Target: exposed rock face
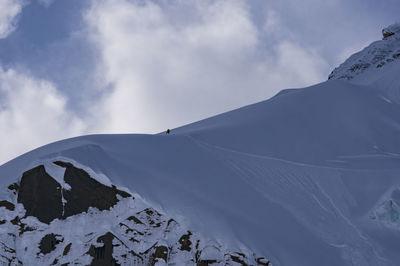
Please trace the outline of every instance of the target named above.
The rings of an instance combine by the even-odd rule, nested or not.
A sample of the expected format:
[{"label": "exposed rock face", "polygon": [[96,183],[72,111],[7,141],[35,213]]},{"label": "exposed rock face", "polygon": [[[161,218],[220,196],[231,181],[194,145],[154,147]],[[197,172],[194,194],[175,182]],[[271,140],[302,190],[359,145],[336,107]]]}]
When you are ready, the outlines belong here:
[{"label": "exposed rock face", "polygon": [[400,23],[398,23],[388,26],[388,27],[383,29],[382,31],[383,39],[385,39],[396,34],[400,33]]},{"label": "exposed rock face", "polygon": [[41,165],[30,170],[24,173],[22,177],[18,194],[18,203],[22,203],[26,210],[26,216],[33,216],[38,218],[42,222],[49,223],[56,218],[62,218],[63,207],[61,193],[61,185],[49,175],[47,174],[43,165]]},{"label": "exposed rock face", "polygon": [[370,218],[379,222],[383,225],[390,228],[400,228],[400,188],[398,187],[388,193],[386,193],[387,195],[383,201],[379,202],[370,215]]},{"label": "exposed rock face", "polygon": [[94,207],[100,210],[108,210],[118,202],[117,195],[128,198],[130,194],[117,189],[114,187],[109,187],[104,185],[92,178],[83,170],[75,167],[70,163],[58,161],[54,163],[66,169],[64,177],[64,181],[70,185],[70,190],[65,189],[52,177],[47,173],[43,165],[36,167],[24,173],[22,177],[20,187],[18,191],[18,202],[23,204],[26,210],[26,216],[33,216],[38,218],[40,222],[49,223],[55,219],[63,219],[70,216],[88,211],[89,207]]},{"label": "exposed rock face", "polygon": [[12,211],[16,208],[15,207],[14,204],[8,201],[4,200],[3,200],[1,201],[0,202],[0,207],[4,207],[9,210]]},{"label": "exposed rock face", "polygon": [[151,260],[151,264],[154,265],[158,262],[162,261],[167,262],[168,260],[168,247],[164,246],[157,246],[156,248],[155,246],[155,251],[153,255]]},{"label": "exposed rock face", "polygon": [[191,246],[192,242],[190,240],[190,236],[193,234],[189,231],[188,230],[187,234],[183,235],[179,240],[179,242],[181,245],[180,249],[182,250],[191,251]]},{"label": "exposed rock face", "polygon": [[130,194],[117,189],[114,187],[109,187],[104,185],[92,178],[83,170],[75,167],[70,163],[56,161],[55,164],[66,168],[64,177],[64,181],[71,186],[71,190],[63,190],[63,195],[66,201],[64,208],[64,217],[68,217],[77,214],[88,211],[89,207],[95,207],[100,210],[108,210],[118,202],[117,195],[124,197],[132,196]]},{"label": "exposed rock face", "polygon": [[[131,265],[209,265],[215,263],[219,265],[269,265],[269,261],[246,250],[235,251],[225,248],[222,244],[203,237],[198,233],[180,225],[177,221],[139,198],[135,198],[113,186],[106,186],[93,179],[87,172],[69,163],[57,161],[56,165],[66,168],[62,180],[56,175],[57,181],[46,172],[47,164],[36,167],[24,173],[20,183],[9,187],[8,199],[0,199],[0,232],[8,232],[0,235],[0,265],[98,265],[102,266]],[[17,201],[23,204],[24,208],[20,205],[13,205]],[[36,216],[39,221],[29,216]]]},{"label": "exposed rock face", "polygon": [[[243,253],[226,250],[223,246],[203,238],[198,234],[183,227],[173,219],[145,204],[141,200],[130,197],[120,201],[109,211],[101,212],[97,210],[77,216],[73,216],[66,220],[59,220],[49,224],[38,223],[28,218],[18,219],[18,208],[12,211],[4,208],[0,209],[0,214],[7,218],[4,224],[0,224],[0,230],[8,230],[9,234],[0,235],[0,263],[5,262],[12,265],[70,265],[68,264],[109,266],[124,265],[209,265],[213,263],[220,265],[269,265],[269,261],[262,257],[256,257],[254,253]],[[15,247],[16,243],[21,246],[17,247],[22,253],[16,255],[16,249],[9,247]],[[30,228],[29,232],[21,230],[22,226]],[[9,221],[14,217],[15,222]]]},{"label": "exposed rock face", "polygon": [[93,258],[93,259],[90,265],[95,266],[114,266],[119,265],[113,257],[113,239],[116,237],[111,233],[109,232],[104,235],[99,237],[97,240],[98,243],[101,243],[101,246],[95,247],[97,246],[92,245],[89,251],[89,253]]},{"label": "exposed rock face", "polygon": [[39,246],[40,252],[40,253],[45,254],[47,254],[55,250],[57,244],[58,244],[63,241],[59,237],[61,236],[53,234],[48,234],[44,236],[40,242]]}]

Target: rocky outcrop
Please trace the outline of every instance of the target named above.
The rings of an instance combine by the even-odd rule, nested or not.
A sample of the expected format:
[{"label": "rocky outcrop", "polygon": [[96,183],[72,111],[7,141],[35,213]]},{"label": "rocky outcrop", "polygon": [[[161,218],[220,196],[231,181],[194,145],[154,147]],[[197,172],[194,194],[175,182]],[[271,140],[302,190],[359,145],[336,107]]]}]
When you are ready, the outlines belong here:
[{"label": "rocky outcrop", "polygon": [[97,246],[92,245],[90,248],[89,253],[93,258],[93,259],[90,265],[95,266],[115,266],[119,265],[113,257],[113,241],[115,237],[112,233],[108,232],[105,235],[101,236],[97,239],[97,243],[101,244]]},{"label": "rocky outcrop", "polygon": [[64,182],[70,186],[70,189],[65,189],[52,177],[47,173],[43,165],[38,166],[24,173],[21,180],[18,191],[18,203],[22,203],[26,211],[26,216],[35,216],[40,222],[49,223],[55,219],[63,219],[80,213],[87,212],[91,206],[100,210],[108,210],[118,202],[117,195],[125,198],[130,196],[129,193],[119,190],[115,186],[109,187],[90,177],[87,172],[74,166],[70,163],[55,161],[56,165],[66,168],[64,178]]},{"label": "rocky outcrop", "polygon": [[47,174],[43,165],[40,165],[24,173],[21,180],[17,199],[18,203],[22,203],[26,211],[26,216],[33,216],[39,219],[40,222],[48,223],[57,218],[62,218],[63,208],[61,192],[61,186],[57,181]]},{"label": "rocky outcrop", "polygon": [[[109,211],[101,211],[97,210],[73,216],[66,220],[59,220],[49,224],[37,223],[28,217],[20,219],[17,207],[12,211],[5,208],[0,209],[0,215],[11,218],[0,225],[0,230],[8,231],[10,235],[0,235],[0,256],[4,256],[4,260],[7,264],[11,262],[15,264],[27,262],[37,265],[69,265],[67,264],[108,266],[125,265],[209,265],[213,263],[224,265],[263,265],[269,265],[269,261],[262,257],[256,257],[254,253],[234,252],[225,249],[222,245],[201,237],[198,233],[183,227],[176,221],[157,210],[147,205],[139,199],[130,197],[121,200]],[[17,254],[14,247],[19,242],[18,250],[23,250],[23,253]],[[21,228],[30,228],[21,232]],[[0,257],[0,265],[2,261]]]},{"label": "rocky outcrop", "polygon": [[108,210],[118,202],[117,195],[125,198],[132,196],[128,193],[117,189],[115,186],[109,187],[102,184],[96,180],[90,177],[88,173],[81,169],[74,167],[71,163],[67,163],[56,160],[55,164],[66,168],[64,179],[65,182],[70,185],[71,189],[69,190],[63,190],[63,196],[66,201],[63,218],[84,212],[87,212],[90,207],[94,207],[100,210]]},{"label": "rocky outcrop", "polygon": [[131,265],[208,265],[214,263],[225,265],[269,265],[269,261],[250,252],[244,251],[231,251],[222,245],[203,237],[198,233],[179,224],[175,219],[156,209],[141,199],[132,197],[127,193],[118,189],[114,186],[107,186],[92,178],[86,171],[66,162],[58,161],[54,163],[65,170],[62,181],[58,175],[57,180],[46,172],[46,166],[40,165],[24,173],[20,182],[8,187],[8,199],[0,199],[0,231],[8,234],[0,234],[0,264],[13,265],[98,265],[102,266]]},{"label": "rocky outcrop", "polygon": [[370,215],[371,219],[375,220],[385,226],[393,229],[400,230],[400,188],[398,187],[389,192],[385,193],[386,195],[381,198],[385,198],[375,206]]},{"label": "rocky outcrop", "polygon": [[382,31],[383,39],[386,39],[393,35],[398,34],[400,33],[400,23],[399,23],[388,26],[388,27],[383,29]]},{"label": "rocky outcrop", "polygon": [[60,235],[50,234],[46,234],[42,239],[39,244],[40,253],[43,254],[47,254],[55,250],[57,244],[61,243],[63,241],[62,238],[60,240]]},{"label": "rocky outcrop", "polygon": [[382,30],[383,39],[379,41],[374,42],[363,50],[353,55],[338,67],[331,72],[328,79],[338,79],[353,80],[370,69],[378,69],[395,62],[400,62],[400,24],[394,24]]},{"label": "rocky outcrop", "polygon": [[8,201],[4,200],[3,200],[1,201],[0,202],[0,207],[4,207],[9,210],[12,211],[15,209],[15,205],[12,203]]}]

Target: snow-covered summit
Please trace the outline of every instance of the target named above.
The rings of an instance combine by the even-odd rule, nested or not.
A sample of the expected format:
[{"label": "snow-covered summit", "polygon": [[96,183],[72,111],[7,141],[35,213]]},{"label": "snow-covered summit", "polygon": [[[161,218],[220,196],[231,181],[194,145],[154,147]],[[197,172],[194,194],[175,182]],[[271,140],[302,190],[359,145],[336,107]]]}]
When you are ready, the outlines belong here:
[{"label": "snow-covered summit", "polygon": [[[379,76],[379,72],[382,72],[381,68],[386,68],[395,65],[398,67],[400,64],[400,23],[396,23],[382,30],[383,38],[382,40],[376,41],[371,44],[359,52],[354,54],[338,67],[333,70],[328,79],[361,80],[365,78],[372,80],[367,75]],[[358,77],[362,75],[359,79]]]},{"label": "snow-covered summit", "polygon": [[396,34],[400,34],[400,23],[396,23],[387,27],[382,30],[383,38],[384,39],[388,38]]},{"label": "snow-covered summit", "polygon": [[359,52],[354,54],[338,67],[333,70],[328,79],[331,80],[337,79],[342,80],[347,80],[354,84],[366,85],[373,88],[377,89],[381,95],[391,102],[400,103],[400,45],[400,23],[396,23],[382,30],[383,39],[374,42]]}]

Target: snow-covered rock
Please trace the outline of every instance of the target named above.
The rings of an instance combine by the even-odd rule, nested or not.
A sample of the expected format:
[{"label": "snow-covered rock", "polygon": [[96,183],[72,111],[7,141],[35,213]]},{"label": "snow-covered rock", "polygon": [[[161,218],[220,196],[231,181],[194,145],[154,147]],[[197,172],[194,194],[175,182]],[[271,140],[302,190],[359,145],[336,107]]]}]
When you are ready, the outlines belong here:
[{"label": "snow-covered rock", "polygon": [[382,223],[386,226],[391,227],[398,230],[400,229],[400,188],[395,188],[390,194],[390,196],[384,198],[383,202],[380,202],[378,206],[373,210],[371,217],[372,219],[376,219]]},{"label": "snow-covered rock", "polygon": [[387,27],[382,30],[383,39],[385,39],[396,34],[400,34],[400,23],[396,23]]},{"label": "snow-covered rock", "polygon": [[[92,265],[165,265],[175,260],[178,265],[187,264],[204,263],[208,261],[210,256],[214,259],[218,259],[218,264],[229,264],[230,256],[235,253],[216,243],[220,248],[210,251],[210,247],[203,244],[211,242],[198,233],[189,231],[169,216],[156,210],[137,195],[133,198],[129,193],[119,190],[114,186],[109,188],[93,179],[87,172],[74,166],[70,163],[54,160],[53,164],[60,167],[65,167],[64,176],[58,176],[54,178],[44,170],[44,166],[38,166],[25,172],[22,177],[20,183],[8,187],[9,200],[0,201],[0,258],[0,263],[12,265],[61,265],[65,264]],[[71,191],[71,195],[65,206],[65,212],[61,215],[61,197],[63,189],[59,185],[64,182],[69,185],[69,189],[63,192]],[[257,264],[257,259],[263,259],[250,252],[240,250],[251,264]],[[39,180],[51,180],[60,187],[49,187],[49,181],[41,182]],[[52,216],[37,210],[45,207]],[[93,198],[93,191],[101,198]],[[110,200],[117,195],[119,200],[114,201]],[[87,193],[77,192],[77,187]],[[73,208],[75,212],[70,212],[67,208]],[[47,165],[46,170],[54,167]],[[59,194],[56,198],[48,197]],[[27,202],[24,197],[31,197]],[[45,200],[49,200],[50,204],[46,204]],[[59,174],[58,170],[51,173]]]},{"label": "snow-covered rock", "polygon": [[329,79],[340,79],[351,80],[356,78],[360,75],[362,75],[361,80],[372,73],[379,76],[379,72],[384,71],[379,69],[394,64],[400,65],[400,23],[394,24],[382,30],[383,35],[383,39],[372,43],[361,51],[353,55],[337,68],[335,68],[329,76]]}]

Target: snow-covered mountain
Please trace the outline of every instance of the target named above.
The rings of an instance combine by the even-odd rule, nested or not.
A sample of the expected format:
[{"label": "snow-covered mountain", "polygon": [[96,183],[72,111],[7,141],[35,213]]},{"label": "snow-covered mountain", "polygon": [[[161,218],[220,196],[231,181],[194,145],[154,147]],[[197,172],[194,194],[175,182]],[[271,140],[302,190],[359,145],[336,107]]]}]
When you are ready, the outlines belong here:
[{"label": "snow-covered mountain", "polygon": [[328,79],[338,79],[349,80],[353,83],[364,85],[369,85],[377,89],[388,98],[397,103],[400,103],[399,79],[396,77],[400,71],[400,66],[398,61],[400,60],[400,23],[396,23],[382,30],[383,40],[374,42],[363,50],[353,55],[337,68],[333,70]]},{"label": "snow-covered mountain", "polygon": [[95,135],[79,137],[50,144],[18,157],[0,167],[0,262],[12,265],[61,265],[65,264],[122,265],[400,265],[400,132],[400,34],[400,23],[383,30],[384,37],[350,58],[332,72],[328,81],[307,88],[284,90],[271,99],[172,130],[171,134],[145,135]]}]

